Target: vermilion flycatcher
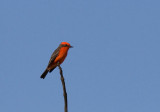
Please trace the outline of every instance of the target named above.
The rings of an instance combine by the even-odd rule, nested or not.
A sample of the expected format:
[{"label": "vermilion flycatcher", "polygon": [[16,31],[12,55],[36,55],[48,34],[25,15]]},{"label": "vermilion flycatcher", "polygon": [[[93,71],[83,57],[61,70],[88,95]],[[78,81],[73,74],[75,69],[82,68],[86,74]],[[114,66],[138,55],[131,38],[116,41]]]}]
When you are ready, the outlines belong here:
[{"label": "vermilion flycatcher", "polygon": [[62,64],[67,55],[69,48],[73,48],[72,47],[69,43],[65,42],[61,42],[61,43],[57,49],[55,50],[51,56],[50,60],[46,69],[43,74],[42,74],[40,78],[43,78],[43,80],[46,76],[48,72],[52,72],[58,65],[59,63],[59,65]]}]

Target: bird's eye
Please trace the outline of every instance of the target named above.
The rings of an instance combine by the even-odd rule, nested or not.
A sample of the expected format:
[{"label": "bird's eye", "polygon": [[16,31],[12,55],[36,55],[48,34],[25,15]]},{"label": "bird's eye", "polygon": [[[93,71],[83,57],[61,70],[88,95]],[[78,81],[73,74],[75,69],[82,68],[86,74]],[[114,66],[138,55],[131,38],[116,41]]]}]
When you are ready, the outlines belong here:
[{"label": "bird's eye", "polygon": [[65,48],[66,47],[69,45],[65,44]]}]

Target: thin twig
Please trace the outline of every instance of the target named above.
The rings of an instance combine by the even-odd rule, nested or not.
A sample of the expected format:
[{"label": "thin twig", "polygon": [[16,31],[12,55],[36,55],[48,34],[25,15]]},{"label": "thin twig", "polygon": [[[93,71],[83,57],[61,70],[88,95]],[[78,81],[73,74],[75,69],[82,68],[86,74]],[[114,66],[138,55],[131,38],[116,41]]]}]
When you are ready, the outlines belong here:
[{"label": "thin twig", "polygon": [[65,83],[63,75],[63,72],[61,67],[58,63],[59,71],[60,69],[61,80],[63,88],[63,93],[65,105],[64,108],[64,112],[68,112],[68,106],[67,99],[67,95]]}]

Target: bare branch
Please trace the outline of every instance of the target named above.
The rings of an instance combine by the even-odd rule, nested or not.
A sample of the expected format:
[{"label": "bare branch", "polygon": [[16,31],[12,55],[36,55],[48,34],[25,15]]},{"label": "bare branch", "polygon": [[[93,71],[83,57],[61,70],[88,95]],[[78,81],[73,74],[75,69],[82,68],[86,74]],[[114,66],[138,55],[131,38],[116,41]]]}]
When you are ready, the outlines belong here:
[{"label": "bare branch", "polygon": [[68,107],[67,98],[67,94],[66,90],[65,81],[63,76],[63,72],[61,67],[58,63],[58,65],[60,72],[61,80],[63,88],[63,93],[65,105],[64,108],[64,112],[68,112]]}]

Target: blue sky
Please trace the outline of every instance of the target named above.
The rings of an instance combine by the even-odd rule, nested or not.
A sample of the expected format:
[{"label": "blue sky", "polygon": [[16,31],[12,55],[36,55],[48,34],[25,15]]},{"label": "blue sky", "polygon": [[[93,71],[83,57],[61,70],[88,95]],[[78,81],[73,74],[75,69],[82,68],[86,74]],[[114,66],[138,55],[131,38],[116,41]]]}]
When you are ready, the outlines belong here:
[{"label": "blue sky", "polygon": [[160,1],[156,0],[136,0],[132,1],[126,0],[78,0],[80,1],[71,0],[0,0],[0,56],[0,89],[0,112],[7,112],[63,112],[64,107],[63,94],[60,78],[59,70],[55,69],[52,73],[48,74],[45,80],[40,79],[40,76],[45,69],[52,53],[62,41],[66,41],[75,47],[69,50],[69,53],[65,61],[62,66],[67,87],[69,112],[160,112],[160,55],[159,49],[160,47],[160,6],[159,8]]}]

